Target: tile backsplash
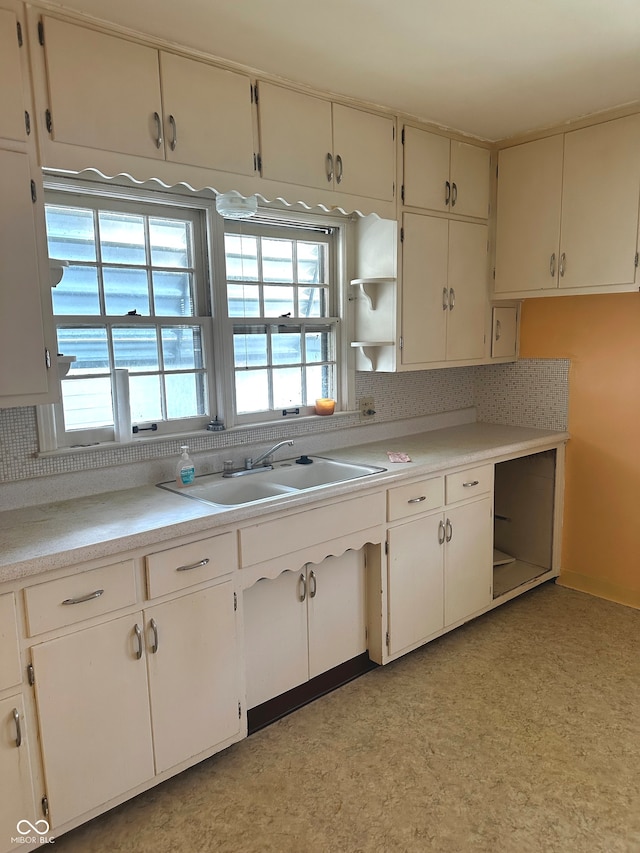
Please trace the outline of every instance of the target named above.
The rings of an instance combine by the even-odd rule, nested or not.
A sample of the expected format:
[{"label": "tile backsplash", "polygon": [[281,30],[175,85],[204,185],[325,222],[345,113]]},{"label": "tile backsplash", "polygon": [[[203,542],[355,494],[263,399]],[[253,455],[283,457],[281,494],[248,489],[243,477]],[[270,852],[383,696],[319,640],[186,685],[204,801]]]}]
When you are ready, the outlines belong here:
[{"label": "tile backsplash", "polygon": [[[356,399],[369,395],[375,399],[375,425],[475,407],[480,421],[554,429],[567,429],[569,361],[565,360],[524,359],[515,363],[392,374],[356,373]],[[91,471],[146,462],[152,472],[150,482],[156,481],[171,459],[177,458],[180,439],[156,440],[75,452],[38,455],[38,441],[35,408],[26,407],[0,410],[0,484],[16,483],[28,479]],[[286,438],[321,436],[328,433],[350,430],[348,441],[344,433],[335,439],[336,444],[354,444],[354,434],[361,432],[365,441],[376,440],[371,431],[374,424],[361,425],[357,412],[321,419],[303,419],[217,433],[203,431],[186,439],[193,453],[206,452],[214,459],[233,458],[238,459],[247,454],[250,446]]]}]

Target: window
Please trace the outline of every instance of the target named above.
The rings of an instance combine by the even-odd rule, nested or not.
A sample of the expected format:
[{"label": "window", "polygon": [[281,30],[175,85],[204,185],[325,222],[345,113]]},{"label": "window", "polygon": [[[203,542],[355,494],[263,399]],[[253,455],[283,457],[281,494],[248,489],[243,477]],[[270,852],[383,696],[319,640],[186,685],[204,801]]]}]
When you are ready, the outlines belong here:
[{"label": "window", "polygon": [[327,227],[311,228],[307,225],[277,224],[256,221],[236,223],[226,221],[225,226],[225,257],[227,288],[227,322],[233,342],[234,396],[238,421],[283,417],[283,411],[296,410],[301,414],[312,413],[315,400],[320,397],[334,397],[338,395],[337,359],[338,289],[335,284],[335,230]]},{"label": "window", "polygon": [[64,276],[51,293],[59,353],[75,358],[62,382],[62,402],[41,415],[41,440],[46,449],[114,440],[123,384],[127,390],[133,427],[165,436],[203,429],[216,413],[229,426],[256,423],[294,414],[313,414],[317,397],[334,397],[340,403],[346,383],[346,358],[340,358],[341,289],[338,268],[342,253],[342,221],[327,217],[318,225],[313,216],[296,214],[275,220],[273,211],[263,211],[252,221],[222,220],[209,199],[61,180],[47,187],[45,205],[49,257],[64,262]]}]

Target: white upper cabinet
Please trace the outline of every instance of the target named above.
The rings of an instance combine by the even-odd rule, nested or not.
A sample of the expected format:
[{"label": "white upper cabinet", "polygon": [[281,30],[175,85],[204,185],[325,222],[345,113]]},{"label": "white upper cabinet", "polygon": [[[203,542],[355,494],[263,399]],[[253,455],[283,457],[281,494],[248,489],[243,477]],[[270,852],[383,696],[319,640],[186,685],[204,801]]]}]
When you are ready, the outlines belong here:
[{"label": "white upper cabinet", "polygon": [[496,257],[494,290],[496,295],[511,294],[544,295],[574,292],[583,293],[635,289],[637,271],[636,258],[638,239],[638,206],[640,194],[640,115],[633,115],[505,149],[499,153]]},{"label": "white upper cabinet", "polygon": [[26,105],[24,95],[20,52],[26,50],[23,40],[24,26],[12,9],[0,7],[0,102],[3,106],[0,110],[0,138],[25,142],[27,134],[25,120]]},{"label": "white upper cabinet", "polygon": [[212,66],[199,61],[161,51],[160,62],[166,156],[169,161],[244,174],[254,174],[254,158],[251,83],[248,76]]},{"label": "white upper cabinet", "polygon": [[128,40],[45,16],[43,23],[52,140],[86,147],[163,159],[161,100],[157,50]]},{"label": "white upper cabinet", "polygon": [[410,126],[405,126],[403,130],[403,196],[405,205],[415,207],[479,218],[487,218],[489,210],[490,154],[488,149],[454,140]]},{"label": "white upper cabinet", "polygon": [[259,82],[259,114],[262,175],[266,179],[322,189],[332,189],[352,195],[391,201],[394,195],[395,158],[395,124],[392,118],[345,106],[269,83]]}]

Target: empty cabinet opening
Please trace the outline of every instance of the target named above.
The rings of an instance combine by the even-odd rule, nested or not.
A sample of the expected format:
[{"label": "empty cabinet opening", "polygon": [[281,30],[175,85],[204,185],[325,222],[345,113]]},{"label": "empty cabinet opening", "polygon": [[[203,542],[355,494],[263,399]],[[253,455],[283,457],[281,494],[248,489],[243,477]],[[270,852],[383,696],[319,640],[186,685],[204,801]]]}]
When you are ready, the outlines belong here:
[{"label": "empty cabinet opening", "polygon": [[554,499],[556,468],[556,450],[550,450],[499,463],[495,467],[494,542],[493,595],[494,599],[552,570]]}]

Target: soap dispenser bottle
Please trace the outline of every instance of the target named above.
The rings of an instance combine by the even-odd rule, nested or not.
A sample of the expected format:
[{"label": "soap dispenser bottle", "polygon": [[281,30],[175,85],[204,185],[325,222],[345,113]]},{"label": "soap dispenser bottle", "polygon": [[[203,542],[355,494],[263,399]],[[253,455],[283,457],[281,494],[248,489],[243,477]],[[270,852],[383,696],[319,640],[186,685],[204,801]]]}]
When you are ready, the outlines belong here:
[{"label": "soap dispenser bottle", "polygon": [[182,487],[190,485],[194,482],[195,472],[195,466],[188,454],[188,446],[181,446],[182,453],[176,468],[176,482],[178,486]]}]

